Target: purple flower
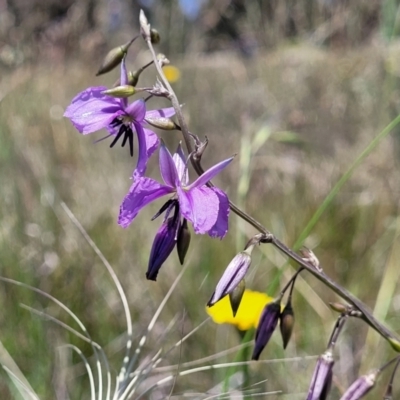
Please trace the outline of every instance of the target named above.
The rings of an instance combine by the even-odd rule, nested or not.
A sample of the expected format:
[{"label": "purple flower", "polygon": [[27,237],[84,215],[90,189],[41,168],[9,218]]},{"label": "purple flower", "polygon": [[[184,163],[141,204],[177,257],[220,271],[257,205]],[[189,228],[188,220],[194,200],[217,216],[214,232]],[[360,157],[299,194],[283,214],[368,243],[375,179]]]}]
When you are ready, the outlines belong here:
[{"label": "purple flower", "polygon": [[212,237],[224,237],[228,229],[229,202],[225,192],[215,187],[210,188],[205,185],[232,161],[233,157],[219,163],[205,172],[192,183],[188,184],[187,162],[180,145],[173,157],[162,142],[159,153],[160,170],[164,185],[148,177],[137,176],[134,181],[120,208],[118,223],[124,228],[128,227],[142,208],[153,201],[165,195],[172,195],[172,199],[177,201],[179,205],[179,214],[192,223],[195,233],[200,234],[208,234]]},{"label": "purple flower", "polygon": [[[133,142],[134,132],[136,132],[138,139],[138,148],[139,152],[137,166],[134,174],[142,176],[145,172],[148,158],[152,155],[157,148],[159,143],[159,139],[155,133],[149,129],[145,128],[146,118],[152,119],[162,117],[168,118],[174,115],[174,108],[168,108],[157,110],[146,111],[146,105],[144,99],[139,99],[128,105],[128,98],[115,98],[102,93],[108,88],[102,86],[90,87],[77,95],[72,101],[65,111],[64,116],[70,119],[73,124],[78,131],[83,134],[88,134],[106,128],[110,134],[106,137],[114,136],[114,139],[109,147],[113,147],[120,138],[122,138],[122,147],[129,141],[130,152],[133,156]],[[121,85],[127,85],[127,74],[124,59],[121,63]]]}]

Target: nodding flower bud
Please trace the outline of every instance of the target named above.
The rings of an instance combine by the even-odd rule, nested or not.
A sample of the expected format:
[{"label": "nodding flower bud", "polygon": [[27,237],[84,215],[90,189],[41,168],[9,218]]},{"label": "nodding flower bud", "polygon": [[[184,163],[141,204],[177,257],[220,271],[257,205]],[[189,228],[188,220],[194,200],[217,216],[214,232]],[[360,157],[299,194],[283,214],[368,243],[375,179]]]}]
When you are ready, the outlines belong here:
[{"label": "nodding flower bud", "polygon": [[179,212],[176,212],[174,216],[166,219],[161,226],[157,233],[153,242],[149,260],[148,269],[146,275],[146,279],[155,281],[157,277],[159,270],[174,248],[177,240],[177,234],[180,224]]},{"label": "nodding flower bud", "polygon": [[332,381],[332,370],[334,363],[333,353],[331,348],[328,348],[319,358],[313,374],[308,393],[307,400],[324,400],[326,399],[330,389]]},{"label": "nodding flower bud", "polygon": [[246,287],[244,278],[242,279],[236,287],[230,294],[229,292],[229,298],[234,318],[235,317],[239,307]]},{"label": "nodding flower bud", "polygon": [[248,249],[239,253],[234,257],[225,270],[217,285],[215,290],[211,298],[207,304],[209,307],[214,304],[233,291],[239,284],[245,276],[250,266],[251,262],[251,258],[250,254],[253,247],[254,247],[253,245],[249,253]]},{"label": "nodding flower bud", "polygon": [[163,117],[158,117],[150,118],[152,117],[148,117],[144,119],[147,123],[157,128],[164,130],[180,130],[179,126],[173,121],[171,119]]},{"label": "nodding flower bud", "polygon": [[280,315],[280,329],[283,342],[283,348],[286,349],[288,343],[291,337],[295,320],[293,309],[291,304],[291,300],[289,300],[284,309]]},{"label": "nodding flower bud", "polygon": [[281,298],[279,298],[273,302],[266,305],[261,315],[259,323],[256,330],[255,339],[255,345],[252,356],[252,360],[258,360],[261,353],[269,341],[277,325],[280,315],[281,306],[280,303]]},{"label": "nodding flower bud", "polygon": [[189,247],[191,238],[191,234],[186,219],[183,219],[183,221],[181,225],[178,233],[177,244],[177,249],[178,255],[181,265],[183,265],[186,254]]},{"label": "nodding flower bud", "polygon": [[110,71],[120,64],[120,63],[126,54],[131,44],[136,40],[138,36],[136,36],[130,41],[121,46],[119,46],[109,51],[105,58],[104,58],[103,62],[101,66],[96,74],[96,76],[106,73]]},{"label": "nodding flower bud", "polygon": [[372,389],[375,385],[376,380],[380,371],[377,369],[372,371],[366,375],[359,377],[346,391],[340,399],[341,400],[356,400],[360,399]]},{"label": "nodding flower bud", "polygon": [[152,44],[158,44],[160,41],[160,35],[158,31],[156,29],[152,28],[150,31],[150,36]]},{"label": "nodding flower bud", "polygon": [[122,86],[117,86],[113,88],[109,89],[103,91],[102,94],[108,95],[112,97],[121,98],[126,98],[131,96],[136,93],[136,88],[130,85],[120,85]]}]

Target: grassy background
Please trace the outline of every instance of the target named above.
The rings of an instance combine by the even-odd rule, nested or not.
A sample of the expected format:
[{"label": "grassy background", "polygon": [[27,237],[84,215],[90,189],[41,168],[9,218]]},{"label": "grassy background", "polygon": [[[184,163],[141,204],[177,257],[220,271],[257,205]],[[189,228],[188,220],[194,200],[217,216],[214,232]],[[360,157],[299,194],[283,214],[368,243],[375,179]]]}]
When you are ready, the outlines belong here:
[{"label": "grassy background", "polygon": [[[109,149],[107,143],[92,144],[102,133],[83,138],[61,115],[75,93],[91,85],[112,83],[118,73],[104,79],[93,77],[100,60],[86,55],[62,59],[55,57],[3,71],[1,79],[0,126],[1,199],[0,252],[1,275],[41,288],[63,302],[81,318],[95,341],[103,345],[115,369],[121,364],[125,328],[123,311],[115,289],[102,264],[60,205],[65,202],[114,268],[128,296],[135,337],[138,341],[181,268],[174,253],[162,268],[157,283],[144,280],[151,243],[160,221],[149,222],[162,203],[154,204],[140,214],[128,230],[117,227],[116,220],[120,202],[130,186],[129,177],[135,163],[122,148]],[[203,162],[205,167],[236,153],[235,163],[214,180],[232,198],[291,247],[327,194],[364,148],[399,112],[400,45],[394,40],[385,43],[378,32],[368,44],[340,48],[315,46],[308,41],[285,42],[267,52],[262,47],[253,58],[242,58],[235,51],[168,56],[183,74],[175,86],[192,131],[211,140]],[[399,201],[399,131],[392,132],[359,167],[316,224],[304,244],[314,249],[327,273],[374,309],[377,316],[395,330],[400,330],[398,285]],[[73,325],[72,321],[48,300],[23,288],[1,282],[0,340],[41,398],[67,398],[66,385],[71,398],[87,398],[88,385],[84,369],[78,357],[59,347],[66,342],[76,344],[90,358],[92,348],[56,325],[20,307],[24,303]],[[256,388],[260,391],[282,390],[286,398],[304,398],[315,362],[305,357],[323,353],[336,317],[326,305],[337,298],[305,273],[296,286],[294,302],[296,324],[293,339],[284,353],[277,333],[261,357],[276,363],[250,363],[249,385],[267,379]],[[232,214],[230,232],[223,241],[193,236],[187,260],[189,265],[150,336],[143,355],[152,356],[159,348],[166,349],[207,318],[204,306],[225,266],[254,232]],[[378,366],[394,355],[392,349],[359,321],[350,321],[338,344],[332,399],[361,373]],[[215,326],[210,320],[181,347],[168,354],[161,367],[194,361],[239,345],[241,337],[232,326]],[[256,248],[247,287],[270,293],[276,274],[287,263],[284,257],[270,246]],[[226,368],[177,378],[174,390],[175,397],[205,392],[226,380]],[[137,68],[150,59],[143,46],[136,46],[128,61]],[[1,398],[18,398],[5,372],[1,371],[0,388]],[[172,150],[177,146],[179,134],[159,132]],[[234,361],[235,350],[205,364]],[[382,386],[368,398],[376,398],[390,377],[387,371],[380,381]],[[152,398],[166,398],[170,387],[155,391]],[[157,159],[151,161],[148,173],[158,177]],[[154,76],[149,69],[142,84],[152,84]],[[282,276],[282,285],[290,275],[287,268]],[[167,104],[158,100],[151,107]]]}]

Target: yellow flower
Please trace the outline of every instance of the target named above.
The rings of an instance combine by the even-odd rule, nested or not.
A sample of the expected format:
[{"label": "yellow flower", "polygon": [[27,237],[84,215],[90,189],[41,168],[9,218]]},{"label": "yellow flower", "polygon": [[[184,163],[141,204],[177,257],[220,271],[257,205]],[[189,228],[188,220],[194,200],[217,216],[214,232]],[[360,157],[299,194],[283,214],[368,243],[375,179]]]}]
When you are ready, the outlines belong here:
[{"label": "yellow flower", "polygon": [[170,83],[174,83],[180,79],[180,74],[181,76],[180,70],[176,67],[171,65],[167,65],[163,67],[163,71],[165,76]]},{"label": "yellow flower", "polygon": [[246,330],[257,327],[264,306],[274,300],[273,298],[264,293],[259,292],[246,289],[244,292],[239,308],[235,317],[233,315],[229,299],[227,295],[211,307],[206,307],[206,311],[212,318],[215,323],[222,324],[226,323],[234,325],[240,330]]}]

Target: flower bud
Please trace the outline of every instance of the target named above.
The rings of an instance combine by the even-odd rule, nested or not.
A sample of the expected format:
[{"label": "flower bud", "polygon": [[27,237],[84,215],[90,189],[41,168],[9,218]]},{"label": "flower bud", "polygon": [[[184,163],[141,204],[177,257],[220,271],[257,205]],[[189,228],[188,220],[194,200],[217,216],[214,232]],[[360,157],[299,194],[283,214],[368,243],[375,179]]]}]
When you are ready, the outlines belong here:
[{"label": "flower bud", "polygon": [[96,76],[106,73],[110,71],[120,64],[120,63],[126,54],[131,44],[136,40],[138,36],[136,36],[130,41],[121,46],[119,46],[109,51],[109,52],[104,59],[101,66],[96,74]]},{"label": "flower bud", "polygon": [[288,343],[291,337],[295,320],[294,315],[293,309],[291,304],[291,300],[289,300],[280,316],[280,329],[283,342],[283,348],[286,349]]},{"label": "flower bud", "polygon": [[161,117],[156,117],[154,118],[148,117],[144,119],[147,123],[157,128],[165,130],[180,130],[179,126],[173,121],[169,118]]},{"label": "flower bud", "polygon": [[112,97],[121,98],[126,98],[131,96],[136,93],[136,88],[130,85],[120,85],[122,86],[117,86],[113,88],[109,89],[103,91],[102,94],[108,95]]},{"label": "flower bud", "polygon": [[308,393],[307,400],[325,400],[329,392],[332,381],[332,369],[334,364],[334,360],[332,351],[329,347],[319,358],[312,377]]},{"label": "flower bud", "polygon": [[250,266],[251,262],[251,257],[248,251],[244,251],[239,253],[234,257],[225,270],[221,278],[218,283],[214,292],[211,298],[207,304],[210,307],[235,289],[242,280],[246,274]]},{"label": "flower bud", "polygon": [[361,398],[373,388],[375,384],[377,377],[379,373],[379,370],[374,370],[368,374],[360,377],[349,387],[340,399],[341,400],[357,400]]},{"label": "flower bud", "polygon": [[232,311],[234,317],[235,317],[239,307],[246,287],[244,278],[242,279],[236,287],[230,294],[229,292],[229,298]]},{"label": "flower bud", "polygon": [[273,302],[266,305],[261,315],[259,323],[256,331],[255,338],[255,347],[253,351],[252,360],[258,360],[261,353],[269,341],[275,329],[279,319],[281,307],[280,302],[280,298]]},{"label": "flower bud", "polygon": [[158,44],[160,41],[160,35],[158,31],[155,29],[153,27],[150,31],[150,36],[152,45],[153,44]]},{"label": "flower bud", "polygon": [[179,228],[180,223],[179,212],[176,216],[170,217],[165,221],[163,223],[157,233],[153,242],[149,260],[148,269],[146,275],[146,279],[155,281],[157,277],[159,270],[174,248],[176,243],[177,231]]},{"label": "flower bud", "polygon": [[181,265],[183,265],[186,254],[189,247],[191,238],[191,234],[186,219],[183,219],[183,223],[181,225],[178,233],[177,244],[177,250],[179,258]]},{"label": "flower bud", "polygon": [[335,302],[330,302],[329,305],[331,309],[337,312],[344,314],[348,312],[348,307],[345,305],[341,303]]}]

